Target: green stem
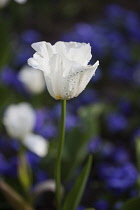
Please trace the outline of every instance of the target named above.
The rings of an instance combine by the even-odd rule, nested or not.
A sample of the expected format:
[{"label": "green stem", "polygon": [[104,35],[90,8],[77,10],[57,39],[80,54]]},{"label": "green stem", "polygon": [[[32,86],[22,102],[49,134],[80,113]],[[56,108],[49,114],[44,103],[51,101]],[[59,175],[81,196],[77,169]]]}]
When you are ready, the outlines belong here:
[{"label": "green stem", "polygon": [[56,196],[57,206],[58,210],[60,209],[61,203],[61,165],[62,153],[64,145],[65,133],[65,127],[66,111],[66,100],[62,100],[61,109],[61,114],[60,131],[60,135],[59,139],[57,155],[56,166]]}]

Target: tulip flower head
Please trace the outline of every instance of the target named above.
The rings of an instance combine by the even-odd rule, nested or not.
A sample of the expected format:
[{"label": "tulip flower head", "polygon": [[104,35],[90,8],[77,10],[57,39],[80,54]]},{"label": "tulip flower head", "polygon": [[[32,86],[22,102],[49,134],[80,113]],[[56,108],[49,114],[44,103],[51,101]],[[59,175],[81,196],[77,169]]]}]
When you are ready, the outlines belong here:
[{"label": "tulip flower head", "polygon": [[44,91],[45,87],[45,81],[43,75],[43,73],[42,72],[37,70],[38,69],[34,69],[28,66],[24,66],[20,71],[18,76],[20,81],[24,84],[25,88],[32,94],[38,94]]},{"label": "tulip flower head", "polygon": [[30,104],[26,103],[21,103],[17,105],[11,105],[8,107],[7,108],[4,114],[3,122],[8,133],[12,138],[23,139],[28,133],[32,132],[33,128],[35,124],[36,119],[35,112],[31,106]]},{"label": "tulip flower head", "polygon": [[99,60],[93,65],[88,65],[89,62],[92,56],[91,53],[91,49],[90,44],[74,42],[60,42],[62,41],[56,42],[53,46],[49,43],[42,41],[44,42],[40,42],[32,44],[32,48],[37,52],[33,56],[33,58],[28,59],[28,64],[34,68],[39,69],[43,71],[46,82],[47,88],[50,94],[54,99],[59,100],[68,100],[72,98],[77,97],[85,88],[89,82],[93,75],[95,75],[95,72],[99,64]]}]

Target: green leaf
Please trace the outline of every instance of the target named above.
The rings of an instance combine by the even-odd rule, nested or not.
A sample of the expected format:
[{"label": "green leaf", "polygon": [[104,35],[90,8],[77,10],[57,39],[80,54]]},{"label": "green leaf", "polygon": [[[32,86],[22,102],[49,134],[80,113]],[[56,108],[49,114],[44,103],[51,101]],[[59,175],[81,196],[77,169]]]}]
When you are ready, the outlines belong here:
[{"label": "green leaf", "polygon": [[86,165],[80,174],[75,183],[73,187],[69,193],[68,194],[64,203],[64,205],[62,209],[63,210],[76,210],[76,209],[79,204],[83,194],[84,190],[89,174],[92,162],[92,157],[90,154],[88,161]]},{"label": "green leaf", "polygon": [[140,197],[136,198],[134,198],[129,200],[126,202],[125,203],[121,209],[119,210],[139,210],[140,208]]},{"label": "green leaf", "polygon": [[27,160],[27,158],[25,154],[24,155],[24,151],[20,151],[19,156],[19,160],[18,171],[19,179],[26,193],[27,191],[28,193],[29,188],[30,189],[32,182],[32,180],[31,169]]},{"label": "green leaf", "polygon": [[6,183],[2,180],[0,180],[0,189],[3,193],[7,199],[9,203],[14,209],[15,210],[20,210],[18,209],[27,210],[34,210],[19,194]]}]

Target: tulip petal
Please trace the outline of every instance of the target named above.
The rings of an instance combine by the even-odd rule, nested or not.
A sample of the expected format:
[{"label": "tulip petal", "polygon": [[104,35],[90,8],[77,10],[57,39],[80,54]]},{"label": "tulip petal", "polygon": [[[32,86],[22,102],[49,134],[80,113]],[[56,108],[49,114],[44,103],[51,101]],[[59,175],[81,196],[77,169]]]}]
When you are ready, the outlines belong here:
[{"label": "tulip petal", "polygon": [[90,44],[74,42],[64,42],[58,41],[60,42],[55,42],[57,43],[53,46],[55,49],[56,53],[58,53],[68,58],[69,60],[74,61],[82,65],[87,65],[91,58],[92,57],[91,52],[91,48]]},{"label": "tulip petal", "polygon": [[43,157],[47,155],[48,151],[48,141],[41,136],[34,134],[27,134],[23,140],[24,145],[31,151],[38,155],[38,156]]},{"label": "tulip petal", "polygon": [[99,64],[99,61],[98,61],[92,66],[87,66],[84,70],[81,75],[77,89],[77,93],[75,93],[75,97],[79,95],[86,87],[93,75],[95,75],[95,72]]}]

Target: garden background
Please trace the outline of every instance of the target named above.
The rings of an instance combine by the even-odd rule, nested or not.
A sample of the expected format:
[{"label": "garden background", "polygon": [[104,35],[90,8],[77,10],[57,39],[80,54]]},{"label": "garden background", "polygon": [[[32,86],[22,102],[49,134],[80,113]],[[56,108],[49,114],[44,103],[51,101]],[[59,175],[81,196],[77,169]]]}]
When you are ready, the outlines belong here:
[{"label": "garden background", "polygon": [[[24,102],[30,103],[35,112],[37,118],[32,132],[45,138],[49,145],[49,150],[45,157],[41,157],[27,149],[26,153],[32,170],[32,182],[30,186],[31,192],[40,183],[54,179],[53,173],[56,154],[59,118],[60,114],[60,102],[51,98],[46,89],[42,87],[41,91],[35,92],[30,88],[26,86],[19,76],[22,69],[27,67],[27,59],[33,55],[33,51],[31,47],[31,43],[45,40],[53,44],[57,41],[68,41],[85,42],[91,44],[93,57],[90,64],[93,64],[96,60],[100,60],[100,65],[85,91],[78,97],[68,101],[68,105],[66,127],[66,138],[63,159],[62,183],[65,193],[69,190],[74,180],[80,173],[82,167],[86,161],[88,154],[93,154],[93,162],[91,171],[83,197],[77,210],[82,210],[87,207],[91,207],[97,210],[116,210],[120,209],[124,202],[131,198],[139,196],[140,186],[137,181],[138,177],[140,152],[139,153],[138,144],[140,136],[140,65],[140,2],[137,0],[133,1],[129,0],[100,1],[86,0],[28,0],[25,4],[20,4],[12,0],[3,6],[0,2],[0,177],[20,194],[24,197],[23,189],[18,178],[18,162],[19,141],[9,136],[5,128],[3,121],[3,117],[6,109],[9,105]],[[51,210],[55,209],[54,195],[54,189],[46,187],[35,200],[34,204],[35,210]],[[10,210],[11,208],[2,192],[0,192],[0,210]],[[30,78],[31,83],[38,81]]]}]

